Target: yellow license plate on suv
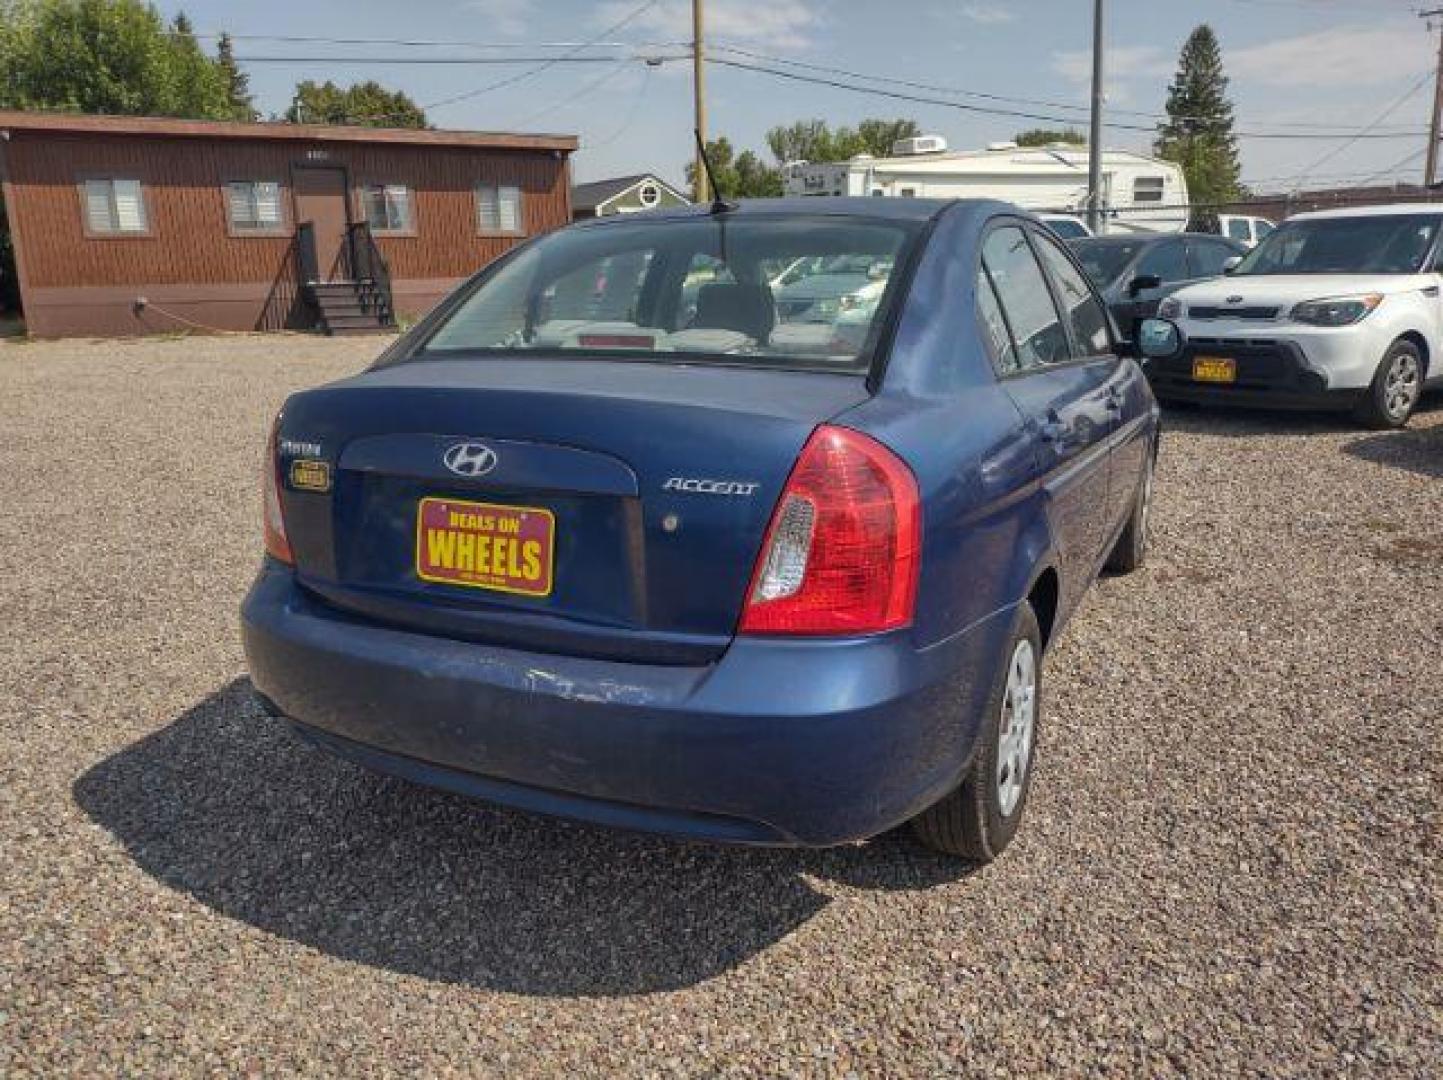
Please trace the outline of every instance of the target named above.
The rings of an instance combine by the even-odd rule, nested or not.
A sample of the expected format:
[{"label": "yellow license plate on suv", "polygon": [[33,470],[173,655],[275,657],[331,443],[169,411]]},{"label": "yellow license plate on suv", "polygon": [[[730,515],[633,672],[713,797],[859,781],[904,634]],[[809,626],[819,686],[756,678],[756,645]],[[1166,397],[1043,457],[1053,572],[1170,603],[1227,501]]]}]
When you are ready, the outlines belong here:
[{"label": "yellow license plate on suv", "polygon": [[1193,379],[1200,382],[1223,383],[1231,383],[1236,381],[1236,360],[1231,358],[1199,356],[1194,358],[1192,368]]}]

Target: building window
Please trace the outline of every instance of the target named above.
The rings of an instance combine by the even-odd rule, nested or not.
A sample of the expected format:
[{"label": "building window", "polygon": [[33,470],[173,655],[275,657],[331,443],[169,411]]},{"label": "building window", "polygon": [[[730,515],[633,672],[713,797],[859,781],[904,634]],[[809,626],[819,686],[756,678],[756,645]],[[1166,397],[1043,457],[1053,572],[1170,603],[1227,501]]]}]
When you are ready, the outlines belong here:
[{"label": "building window", "polygon": [[366,220],[373,232],[409,232],[413,230],[413,222],[410,190],[405,185],[370,185],[363,189],[363,201]]},{"label": "building window", "polygon": [[88,231],[94,234],[145,234],[148,230],[147,215],[140,181],[132,179],[105,178],[84,180],[85,213]]},{"label": "building window", "polygon": [[284,225],[280,183],[273,181],[234,181],[227,184],[227,196],[230,225],[233,231],[257,231],[282,229]]},{"label": "building window", "polygon": [[1165,177],[1135,177],[1133,197],[1135,203],[1160,203],[1164,199]]},{"label": "building window", "polygon": [[523,232],[522,219],[521,189],[517,186],[482,184],[477,189],[478,230],[483,233],[519,233]]}]

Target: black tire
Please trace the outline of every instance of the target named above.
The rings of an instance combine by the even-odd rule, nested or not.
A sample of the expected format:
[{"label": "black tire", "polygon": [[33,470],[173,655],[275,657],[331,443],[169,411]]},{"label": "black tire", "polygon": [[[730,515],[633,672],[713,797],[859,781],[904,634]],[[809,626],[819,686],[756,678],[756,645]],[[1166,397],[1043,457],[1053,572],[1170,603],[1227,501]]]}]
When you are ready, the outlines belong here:
[{"label": "black tire", "polygon": [[1372,382],[1361,398],[1355,410],[1355,417],[1361,423],[1374,430],[1394,430],[1406,425],[1420,398],[1425,375],[1424,364],[1419,349],[1410,341],[1400,339],[1394,342],[1380,362]]},{"label": "black tire", "polygon": [[[989,863],[1003,851],[1017,832],[1028,797],[1037,753],[1042,682],[1042,642],[1038,623],[1031,605],[1025,601],[1018,608],[1004,663],[989,697],[973,759],[962,782],[951,793],[912,820],[913,833],[924,845],[946,854],[960,856],[978,863]],[[1004,811],[999,790],[1000,775],[998,765],[1003,733],[1002,722],[1010,675],[1022,642],[1030,643],[1033,673],[1030,735],[1024,767],[1012,775],[1020,775],[1020,783],[1009,810]]]},{"label": "black tire", "polygon": [[1105,566],[1108,571],[1119,574],[1131,573],[1144,565],[1148,548],[1148,529],[1153,482],[1154,458],[1149,450],[1146,455],[1144,476],[1140,480],[1128,521],[1107,559]]}]

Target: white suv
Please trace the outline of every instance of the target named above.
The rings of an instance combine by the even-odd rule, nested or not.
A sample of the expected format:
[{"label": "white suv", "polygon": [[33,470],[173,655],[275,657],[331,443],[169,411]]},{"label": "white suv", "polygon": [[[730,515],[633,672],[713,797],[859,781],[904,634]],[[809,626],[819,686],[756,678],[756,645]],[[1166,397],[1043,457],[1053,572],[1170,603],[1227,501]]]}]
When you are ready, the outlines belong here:
[{"label": "white suv", "polygon": [[1248,254],[1227,276],[1183,288],[1162,302],[1158,315],[1177,324],[1185,344],[1178,355],[1149,363],[1149,374],[1159,398],[1200,402],[1352,409],[1363,423],[1384,429],[1405,425],[1425,387],[1443,386],[1443,279],[1442,204],[1407,204],[1315,212],[1293,216]]}]

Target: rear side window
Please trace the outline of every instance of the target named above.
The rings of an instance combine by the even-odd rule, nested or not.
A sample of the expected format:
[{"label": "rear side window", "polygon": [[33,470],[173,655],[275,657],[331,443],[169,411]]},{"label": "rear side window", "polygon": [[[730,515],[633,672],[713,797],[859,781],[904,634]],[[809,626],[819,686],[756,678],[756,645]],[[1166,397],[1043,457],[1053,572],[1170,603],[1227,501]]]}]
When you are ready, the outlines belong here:
[{"label": "rear side window", "polygon": [[1245,219],[1235,218],[1227,221],[1227,233],[1230,238],[1243,242],[1248,242],[1251,238],[1249,234],[1249,224]]},{"label": "rear side window", "polygon": [[1192,265],[1193,275],[1199,277],[1213,277],[1221,275],[1226,261],[1237,253],[1233,249],[1222,243],[1203,241],[1194,241],[1192,247]]},{"label": "rear side window", "polygon": [[1015,370],[1024,370],[1043,365],[1066,362],[1071,359],[1070,346],[1042,270],[1022,229],[1015,226],[1005,226],[992,230],[983,244],[983,265],[996,291],[996,297],[1012,330],[1016,351]]},{"label": "rear side window", "polygon": [[1010,332],[997,297],[985,268],[979,268],[976,285],[978,314],[979,321],[988,351],[999,371],[1005,373],[1015,372],[1019,367]]},{"label": "rear side window", "polygon": [[1096,356],[1110,352],[1111,343],[1105,310],[1083,277],[1056,243],[1045,236],[1038,235],[1036,241],[1056,285],[1075,339],[1082,356]]},{"label": "rear side window", "polygon": [[1184,280],[1189,276],[1186,263],[1184,242],[1178,241],[1170,241],[1156,245],[1144,254],[1137,267],[1137,275],[1156,275],[1163,284]]}]

